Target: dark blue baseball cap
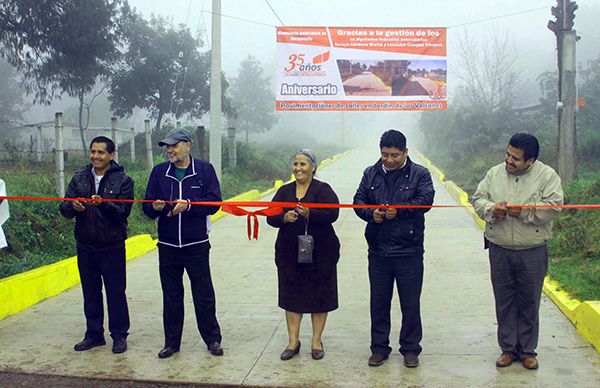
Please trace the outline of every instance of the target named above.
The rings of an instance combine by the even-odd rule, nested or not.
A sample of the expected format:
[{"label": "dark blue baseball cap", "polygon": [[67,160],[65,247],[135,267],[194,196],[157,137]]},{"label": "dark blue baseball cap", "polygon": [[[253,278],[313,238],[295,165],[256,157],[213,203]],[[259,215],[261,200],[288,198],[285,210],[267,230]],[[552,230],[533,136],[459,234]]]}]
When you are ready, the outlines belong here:
[{"label": "dark blue baseball cap", "polygon": [[160,146],[171,146],[176,144],[181,141],[190,142],[192,141],[189,131],[183,128],[177,128],[170,130],[165,139],[161,140],[158,144]]}]

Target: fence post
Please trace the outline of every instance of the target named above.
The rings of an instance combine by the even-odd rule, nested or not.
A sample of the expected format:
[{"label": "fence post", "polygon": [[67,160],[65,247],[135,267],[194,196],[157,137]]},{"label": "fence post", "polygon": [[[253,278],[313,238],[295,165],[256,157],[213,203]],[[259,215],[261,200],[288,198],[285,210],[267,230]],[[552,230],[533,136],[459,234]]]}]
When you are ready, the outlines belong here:
[{"label": "fence post", "polygon": [[115,145],[114,160],[114,161],[118,163],[118,141],[117,122],[117,118],[113,116],[112,118],[111,116],[111,137]]},{"label": "fence post", "polygon": [[146,154],[148,170],[152,170],[153,166],[153,161],[152,144],[151,139],[150,124],[150,120],[146,119],[144,122],[145,143],[146,145]]},{"label": "fence post", "polygon": [[65,187],[64,164],[63,130],[63,113],[58,111],[55,115],[55,146],[56,168],[56,183],[57,195],[62,199],[65,195]]},{"label": "fence post", "polygon": [[41,162],[42,160],[42,126],[38,124],[36,134],[36,158],[37,162]]},{"label": "fence post", "polygon": [[228,148],[229,154],[228,152],[229,160],[229,166],[232,168],[236,168],[237,164],[236,140],[236,131],[234,127],[229,127],[228,130]]},{"label": "fence post", "polygon": [[135,141],[135,128],[132,127],[130,128],[132,136],[130,142],[130,151],[131,161],[134,162],[135,162],[136,158]]},{"label": "fence post", "polygon": [[199,158],[202,160],[206,160],[206,149],[205,145],[206,141],[206,134],[205,127],[203,126],[198,126],[197,128],[197,132],[199,151]]}]

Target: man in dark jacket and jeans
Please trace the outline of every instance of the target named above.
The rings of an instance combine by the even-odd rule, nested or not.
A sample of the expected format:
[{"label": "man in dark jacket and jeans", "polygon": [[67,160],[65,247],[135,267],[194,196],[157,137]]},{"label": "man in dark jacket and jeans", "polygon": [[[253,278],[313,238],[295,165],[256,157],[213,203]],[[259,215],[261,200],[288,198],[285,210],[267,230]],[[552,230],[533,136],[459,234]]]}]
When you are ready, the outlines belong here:
[{"label": "man in dark jacket and jeans", "polygon": [[158,358],[168,358],[180,350],[184,318],[184,305],[183,272],[186,271],[190,280],[197,324],[202,338],[211,354],[217,356],[224,355],[220,344],[222,338],[216,315],[216,304],[209,264],[209,249],[210,215],[218,212],[219,206],[210,206],[190,205],[188,202],[221,201],[220,186],[213,166],[208,162],[194,158],[190,155],[191,139],[189,132],[184,129],[174,129],[158,144],[165,148],[169,160],[154,167],[148,182],[145,199],[154,201],[142,205],[146,215],[153,219],[158,219],[158,229],[159,269],[163,295],[163,321],[165,337],[165,345],[158,354]]},{"label": "man in dark jacket and jeans", "polygon": [[390,208],[385,205],[433,205],[434,191],[430,173],[426,168],[411,161],[406,146],[406,138],[400,131],[388,130],[380,138],[380,160],[365,170],[359,187],[354,197],[354,204],[383,205],[377,209],[355,209],[356,214],[367,223],[365,235],[368,244],[369,276],[370,282],[371,350],[372,354],[368,361],[369,366],[381,366],[388,357],[392,349],[389,345],[389,337],[391,324],[390,313],[394,282],[396,281],[402,312],[402,323],[399,340],[401,353],[404,359],[404,365],[408,367],[418,366],[421,349],[422,329],[420,313],[420,297],[423,279],[423,270],[424,214],[430,208]]},{"label": "man in dark jacket and jeans", "polygon": [[130,323],[126,295],[126,260],[125,241],[127,237],[127,219],[130,214],[132,203],[102,201],[113,199],[133,199],[134,184],[132,179],[125,174],[123,167],[114,162],[115,145],[111,139],[101,136],[93,139],[90,146],[90,164],[72,178],[66,193],[66,198],[81,198],[90,199],[85,201],[75,200],[64,201],[60,207],[61,214],[67,218],[76,218],[75,233],[77,244],[77,259],[82,287],[87,328],[84,339],[73,347],[77,351],[83,351],[105,344],[103,323],[104,319],[102,288],[103,281],[106,293],[109,321],[109,330],[113,339],[113,353],[123,353],[128,349],[126,340]]}]

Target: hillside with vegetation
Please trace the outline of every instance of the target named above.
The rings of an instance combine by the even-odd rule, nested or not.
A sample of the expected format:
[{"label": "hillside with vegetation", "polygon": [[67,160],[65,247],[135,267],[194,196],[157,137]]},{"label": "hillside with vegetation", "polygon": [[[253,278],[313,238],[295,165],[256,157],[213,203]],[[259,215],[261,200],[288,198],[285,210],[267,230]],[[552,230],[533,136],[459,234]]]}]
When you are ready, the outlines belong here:
[{"label": "hillside with vegetation", "polygon": [[[0,278],[8,276],[70,257],[75,255],[74,221],[63,218],[58,211],[59,201],[10,201],[10,218],[3,226],[9,244],[8,248],[0,250]],[[267,145],[260,146],[237,142],[237,168],[230,168],[227,157],[227,142],[224,138],[223,149],[223,173],[221,187],[224,200],[251,189],[264,191],[272,187],[275,180],[289,180],[291,173],[291,160],[293,153],[297,150],[295,146]],[[9,196],[56,197],[54,174],[54,167],[51,161],[40,164],[24,159],[0,162],[0,176],[6,183]],[[156,223],[144,215],[140,204],[136,203],[133,207],[129,221],[128,230],[129,236],[148,233],[156,237]],[[125,159],[120,162],[135,182],[135,199],[143,199],[149,171],[143,163],[133,162]],[[321,160],[328,158],[345,150],[339,147],[314,144],[305,144],[314,150]],[[82,168],[88,162],[82,158],[70,157],[65,172],[67,183],[76,171]],[[163,138],[168,127],[153,133],[153,144],[158,144],[158,139]],[[159,147],[155,149],[155,164],[165,160]],[[123,147],[122,154],[127,155],[127,147]]]},{"label": "hillside with vegetation", "polygon": [[[489,168],[504,161],[505,150],[510,136],[518,132],[527,132],[535,135],[540,142],[541,151],[539,159],[557,170],[557,132],[556,103],[557,99],[557,72],[545,72],[538,77],[542,97],[538,105],[524,109],[513,106],[514,97],[501,95],[513,89],[513,85],[502,84],[501,80],[510,80],[512,77],[499,77],[497,95],[502,97],[488,102],[482,97],[479,104],[475,104],[464,96],[473,95],[483,96],[492,94],[463,89],[445,113],[427,112],[422,115],[420,126],[425,135],[424,151],[430,160],[443,170],[447,179],[455,182],[471,195]],[[557,281],[574,297],[584,300],[600,300],[600,210],[593,209],[564,210],[554,226],[554,235],[549,244],[550,259],[549,276]],[[579,96],[584,102],[577,113],[577,175],[574,180],[563,184],[566,204],[600,204],[600,135],[598,129],[600,119],[600,56],[579,69]]]}]

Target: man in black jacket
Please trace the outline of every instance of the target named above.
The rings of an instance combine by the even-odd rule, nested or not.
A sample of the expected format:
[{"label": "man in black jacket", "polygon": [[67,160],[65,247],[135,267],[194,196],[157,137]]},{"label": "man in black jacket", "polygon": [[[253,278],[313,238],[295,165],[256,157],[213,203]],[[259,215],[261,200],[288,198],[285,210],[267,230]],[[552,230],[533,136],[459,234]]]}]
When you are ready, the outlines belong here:
[{"label": "man in black jacket", "polygon": [[146,191],[145,199],[154,201],[143,203],[143,211],[149,218],[158,219],[159,270],[163,294],[163,322],[165,338],[165,344],[158,354],[158,358],[168,358],[180,350],[184,319],[184,302],[183,273],[186,271],[190,280],[197,324],[201,336],[211,354],[215,356],[223,355],[221,344],[222,337],[216,314],[216,303],[209,263],[209,249],[210,215],[218,212],[219,206],[192,206],[187,202],[221,202],[220,186],[213,166],[208,162],[194,158],[190,155],[191,145],[191,137],[187,129],[177,128],[168,133],[166,138],[158,143],[164,147],[169,160],[154,167],[151,173]]},{"label": "man in black jacket", "polygon": [[133,180],[125,174],[123,167],[114,162],[115,145],[111,139],[101,136],[93,139],[90,146],[90,163],[83,170],[76,173],[69,184],[65,198],[83,198],[87,200],[65,200],[60,207],[60,213],[67,218],[76,218],[75,233],[78,265],[82,287],[87,328],[84,339],[73,347],[77,351],[83,351],[105,344],[103,323],[104,319],[102,288],[103,282],[106,292],[109,321],[109,330],[113,339],[113,353],[123,353],[128,349],[126,340],[130,324],[126,295],[126,262],[125,241],[127,237],[127,219],[130,214],[132,203],[102,201],[113,199],[133,199]]},{"label": "man in black jacket", "polygon": [[404,365],[408,367],[417,367],[421,350],[422,329],[420,313],[420,297],[423,279],[423,270],[424,214],[430,208],[390,208],[385,205],[433,205],[434,191],[430,173],[426,168],[411,161],[406,146],[406,138],[400,131],[388,130],[380,138],[380,160],[365,170],[359,187],[354,197],[354,204],[383,205],[377,209],[355,209],[356,214],[367,223],[365,234],[368,245],[371,327],[371,356],[368,361],[369,366],[381,366],[388,357],[392,349],[389,345],[391,303],[395,279],[402,311],[402,323],[399,340],[401,353],[404,359]]}]

